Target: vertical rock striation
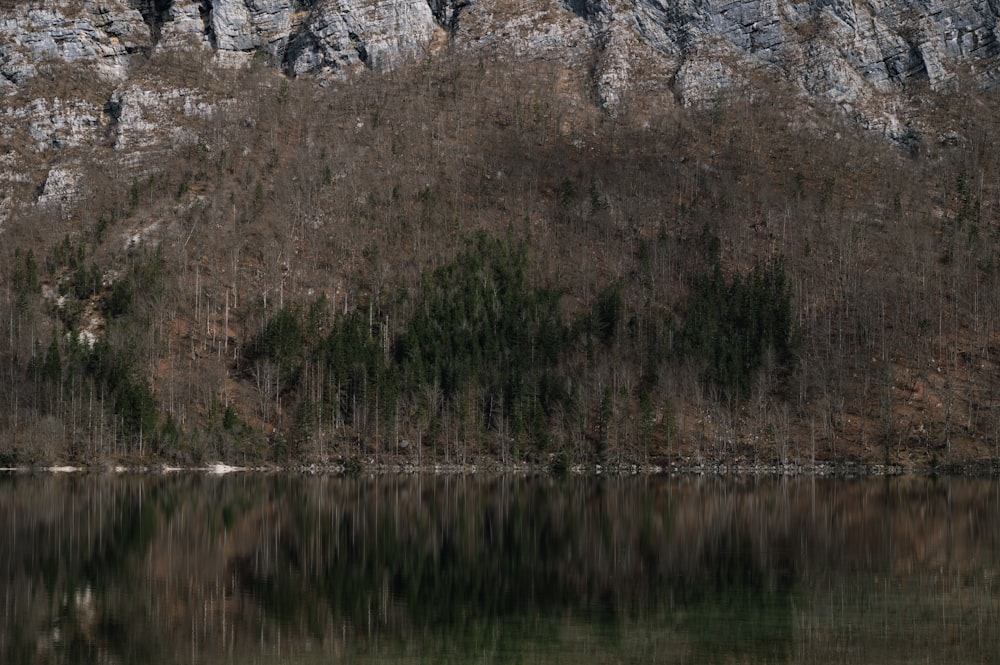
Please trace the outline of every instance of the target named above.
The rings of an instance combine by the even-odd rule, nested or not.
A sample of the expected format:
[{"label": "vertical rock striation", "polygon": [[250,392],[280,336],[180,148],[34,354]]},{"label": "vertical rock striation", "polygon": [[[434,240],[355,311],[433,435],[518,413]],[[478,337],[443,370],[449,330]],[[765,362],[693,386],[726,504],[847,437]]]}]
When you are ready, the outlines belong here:
[{"label": "vertical rock striation", "polygon": [[51,0],[7,3],[0,12],[0,84],[14,90],[36,75],[41,62],[89,63],[111,80],[125,80],[133,60],[157,48],[186,48],[192,44],[211,49],[223,59],[244,62],[261,53],[290,75],[346,76],[352,69],[393,67],[447,41],[462,52],[477,50],[490,57],[512,56],[552,59],[591,76],[596,99],[611,110],[637,90],[642,94],[659,87],[685,105],[698,104],[759,78],[785,80],[807,97],[838,104],[851,114],[877,115],[895,103],[892,98],[913,89],[942,90],[959,75],[989,86],[1000,82],[1000,3],[993,0],[606,0]]},{"label": "vertical rock striation", "polygon": [[425,52],[441,28],[436,22],[430,6],[425,0],[330,0],[317,3],[289,45],[285,60],[286,71],[296,75],[308,73],[329,74],[341,74],[359,65],[375,69],[397,66],[404,59],[416,57]]},{"label": "vertical rock striation", "polygon": [[136,53],[146,51],[152,46],[148,28],[139,12],[116,0],[87,0],[75,2],[64,0],[47,3],[19,3],[0,13],[0,76],[10,84],[18,85],[35,76],[41,63],[59,62],[95,65],[100,73],[110,77],[122,78],[126,75],[131,56]]}]

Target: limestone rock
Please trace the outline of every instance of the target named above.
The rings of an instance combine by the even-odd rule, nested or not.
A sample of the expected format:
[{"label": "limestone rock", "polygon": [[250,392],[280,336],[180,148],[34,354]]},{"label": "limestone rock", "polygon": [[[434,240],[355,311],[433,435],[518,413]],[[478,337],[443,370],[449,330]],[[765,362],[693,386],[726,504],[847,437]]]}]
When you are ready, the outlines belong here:
[{"label": "limestone rock", "polygon": [[465,49],[482,49],[487,53],[504,54],[508,53],[520,57],[558,58],[568,64],[577,60],[582,61],[591,53],[593,33],[584,9],[559,0],[479,0],[465,5],[452,31],[454,41]]},{"label": "limestone rock", "polygon": [[42,206],[49,207],[70,203],[79,197],[77,186],[81,176],[79,172],[67,166],[53,166],[48,173],[41,192],[38,197],[37,203]]},{"label": "limestone rock", "polygon": [[200,99],[201,93],[195,89],[173,88],[158,88],[138,83],[130,83],[116,90],[108,105],[114,109],[113,130],[115,137],[114,147],[119,151],[142,152],[152,149],[192,144],[197,138],[185,125],[185,118],[208,118],[215,110],[214,106]]},{"label": "limestone rock", "polygon": [[299,76],[306,73],[339,74],[361,65],[376,69],[396,66],[404,59],[417,57],[426,52],[432,41],[442,29],[435,21],[430,5],[424,0],[330,0],[317,4],[289,45],[286,60],[286,70]]},{"label": "limestone rock", "polygon": [[38,63],[54,60],[71,63],[83,62],[95,64],[101,73],[114,78],[124,78],[127,72],[131,54],[151,48],[150,33],[139,12],[118,0],[51,0],[50,2],[19,4],[0,14],[0,75],[9,82],[18,84],[35,75]]},{"label": "limestone rock", "polygon": [[99,130],[102,108],[85,100],[54,97],[36,97],[23,105],[11,106],[0,111],[0,136],[4,141],[17,145],[22,145],[36,152],[58,151],[92,144]]},{"label": "limestone rock", "polygon": [[[476,53],[478,57],[520,57],[552,60],[590,79],[595,98],[611,111],[639,89],[645,95],[656,87],[664,100],[674,95],[681,104],[697,105],[758,80],[778,79],[798,90],[804,99],[836,104],[851,116],[889,128],[904,94],[923,86],[941,92],[958,76],[969,76],[982,85],[1000,85],[1000,3],[990,0],[759,0],[48,0],[7,4],[0,11],[0,92],[13,95],[55,62],[67,63],[76,71],[96,71],[115,84],[127,81],[133,64],[157,49],[197,47],[216,54],[216,60],[244,63],[261,52],[290,75],[343,76],[355,68],[389,68],[427,53],[447,41],[460,53]],[[58,142],[78,133],[54,120],[50,134]]]},{"label": "limestone rock", "polygon": [[252,51],[260,47],[266,47],[283,43],[289,35],[293,10],[292,0],[215,0],[210,3],[209,15],[210,36],[216,48],[223,51]]},{"label": "limestone rock", "polygon": [[205,3],[198,0],[174,0],[166,14],[162,15],[162,22],[159,26],[159,35],[158,48],[184,48],[190,46],[210,47],[211,25],[209,19],[209,13]]}]

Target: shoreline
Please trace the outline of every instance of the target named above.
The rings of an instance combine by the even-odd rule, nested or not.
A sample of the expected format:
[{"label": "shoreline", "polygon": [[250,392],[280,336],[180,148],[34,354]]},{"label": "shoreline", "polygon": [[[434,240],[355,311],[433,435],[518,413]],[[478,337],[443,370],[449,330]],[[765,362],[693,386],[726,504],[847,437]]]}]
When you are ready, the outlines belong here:
[{"label": "shoreline", "polygon": [[364,475],[417,475],[440,476],[491,475],[610,476],[643,476],[832,477],[850,478],[855,477],[924,476],[963,477],[1000,476],[1000,460],[991,459],[966,459],[937,464],[871,463],[852,461],[803,463],[730,463],[723,461],[674,460],[667,462],[608,464],[560,464],[558,460],[551,460],[547,463],[527,462],[517,464],[485,463],[454,463],[414,464],[406,462],[366,463],[349,460],[345,462],[301,464],[254,464],[243,466],[219,462],[189,466],[179,466],[160,463],[148,464],[80,464],[20,465],[0,467],[0,474],[31,474],[46,473],[54,475],[86,474],[137,475],[199,474],[220,476],[234,474],[280,474],[354,477]]}]

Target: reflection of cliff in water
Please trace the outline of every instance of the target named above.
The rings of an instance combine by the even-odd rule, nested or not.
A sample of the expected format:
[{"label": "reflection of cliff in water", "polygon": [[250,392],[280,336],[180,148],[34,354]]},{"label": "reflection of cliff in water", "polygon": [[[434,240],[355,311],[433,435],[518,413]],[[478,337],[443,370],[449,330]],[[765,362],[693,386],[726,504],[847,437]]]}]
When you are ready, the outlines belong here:
[{"label": "reflection of cliff in water", "polygon": [[[1000,504],[997,481],[902,479],[876,481],[686,478],[538,478],[384,477],[365,479],[187,475],[172,477],[8,477],[0,482],[0,561],[5,611],[0,634],[0,657],[4,662],[70,661],[188,662],[196,656],[275,650],[378,653],[446,650],[458,656],[515,639],[543,645],[584,632],[601,636],[608,650],[635,644],[715,660],[728,653],[750,660],[795,659],[814,598],[875,575],[924,588],[930,576],[993,582],[1000,556]],[[989,605],[975,616],[989,621],[993,595],[965,593],[965,603]]]}]

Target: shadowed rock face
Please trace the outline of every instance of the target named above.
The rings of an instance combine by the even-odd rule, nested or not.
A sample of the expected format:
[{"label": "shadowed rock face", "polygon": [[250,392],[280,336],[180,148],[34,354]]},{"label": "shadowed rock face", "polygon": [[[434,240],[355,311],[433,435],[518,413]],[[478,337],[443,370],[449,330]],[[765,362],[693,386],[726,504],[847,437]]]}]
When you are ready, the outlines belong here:
[{"label": "shadowed rock face", "polygon": [[147,25],[149,26],[152,37],[155,41],[159,39],[162,25],[168,18],[173,4],[173,0],[129,0],[129,6],[139,11]]},{"label": "shadowed rock face", "polygon": [[634,88],[639,71],[653,72],[683,105],[695,105],[760,75],[785,80],[806,97],[837,103],[850,113],[876,117],[891,112],[892,98],[918,85],[939,91],[959,73],[991,86],[998,77],[998,3],[967,0],[875,0],[863,3],[846,0],[529,0],[103,0],[55,0],[44,5],[10,2],[0,8],[0,75],[13,86],[32,76],[40,60],[93,61],[111,78],[125,78],[132,55],[198,42],[229,58],[246,58],[261,52],[290,75],[343,76],[356,67],[386,68],[417,57],[450,40],[454,48],[558,59],[590,66],[600,102],[612,108]]}]

